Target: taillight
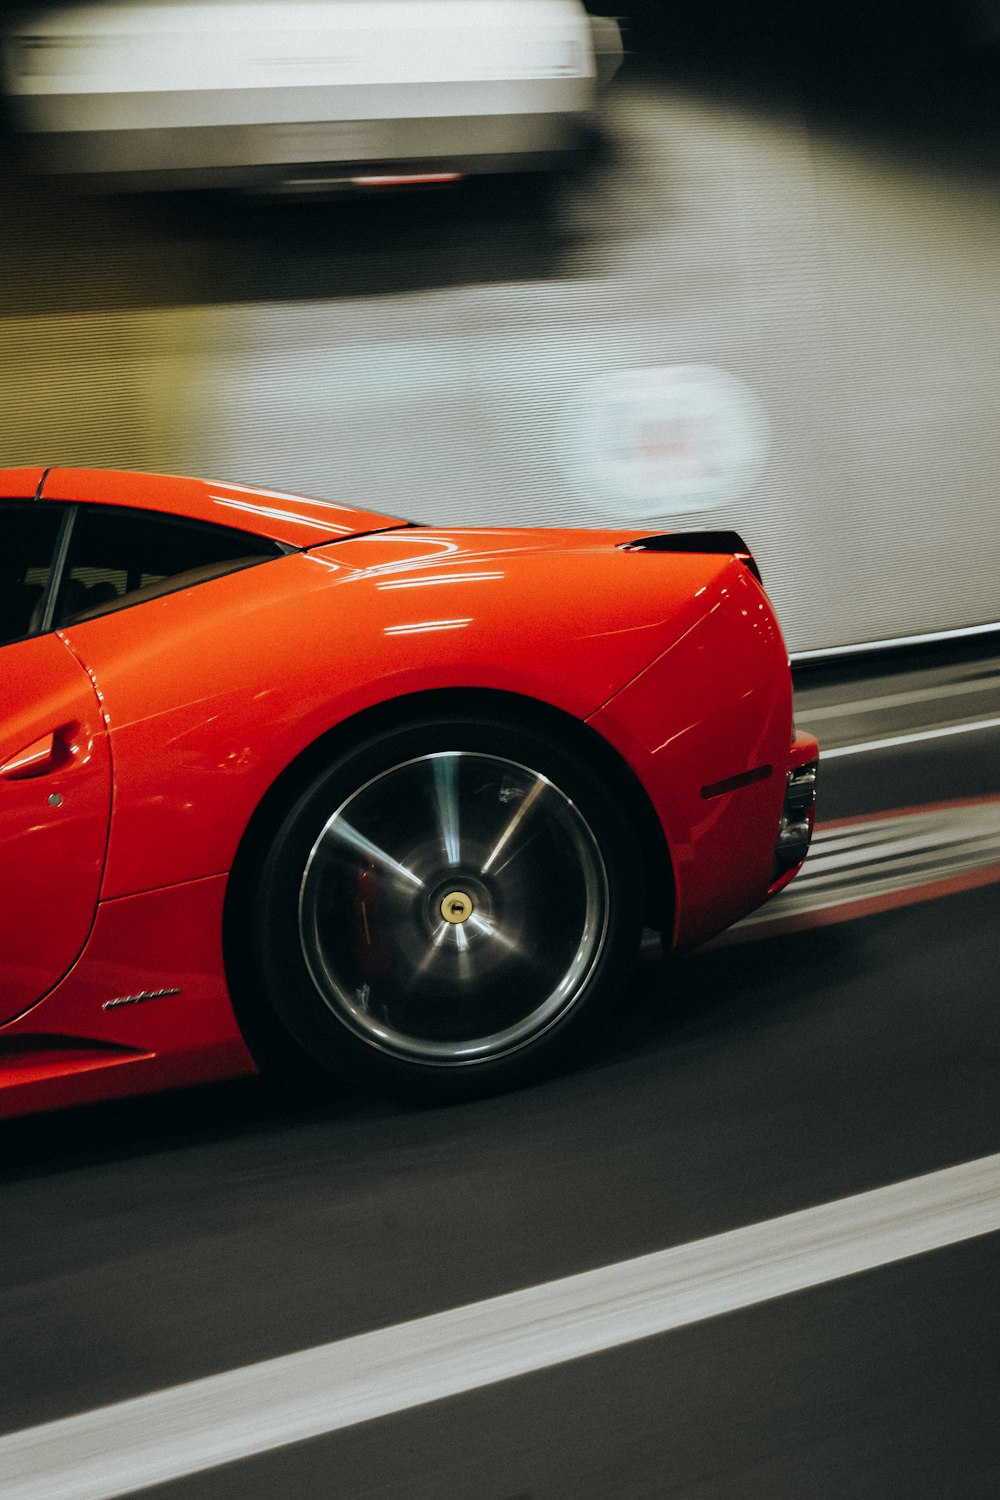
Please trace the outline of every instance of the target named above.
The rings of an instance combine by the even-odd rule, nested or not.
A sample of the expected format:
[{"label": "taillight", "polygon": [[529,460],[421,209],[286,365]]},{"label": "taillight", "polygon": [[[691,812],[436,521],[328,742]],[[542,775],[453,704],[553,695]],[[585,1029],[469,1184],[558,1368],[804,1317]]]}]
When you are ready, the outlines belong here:
[{"label": "taillight", "polygon": [[818,761],[813,760],[787,771],[785,794],[777,839],[771,879],[773,883],[801,864],[807,854],[814,827]]}]

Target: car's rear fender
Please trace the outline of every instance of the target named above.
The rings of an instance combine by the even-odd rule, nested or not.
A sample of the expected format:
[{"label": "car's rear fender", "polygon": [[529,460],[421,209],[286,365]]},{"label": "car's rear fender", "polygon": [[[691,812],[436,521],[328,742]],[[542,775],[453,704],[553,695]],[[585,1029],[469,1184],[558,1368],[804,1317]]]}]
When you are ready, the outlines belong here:
[{"label": "car's rear fender", "polygon": [[288,767],[337,726],[381,705],[420,693],[462,689],[514,694],[583,721],[698,621],[708,586],[729,564],[717,558],[656,559],[630,556],[607,545],[581,556],[572,552],[496,557],[488,568],[473,563],[457,583],[440,567],[413,590],[409,578],[358,570],[353,540],[322,557],[297,554],[66,628],[65,639],[98,685],[107,709],[116,783],[102,900],[228,871],[254,810]]},{"label": "car's rear fender", "polygon": [[243,836],[233,864],[228,901],[230,910],[240,908],[264,853],[285,815],[304,791],[333,762],[367,740],[410,726],[434,721],[477,720],[534,728],[580,759],[599,775],[635,830],[643,855],[647,901],[646,920],[652,927],[669,929],[672,922],[674,887],[670,856],[664,833],[649,796],[635,772],[601,734],[573,716],[542,701],[514,693],[487,689],[449,688],[411,694],[377,704],[340,723],[304,749],[282,772],[256,807]]},{"label": "car's rear fender", "polygon": [[764,901],[768,895],[792,745],[791,683],[785,643],[766,595],[747,567],[734,557],[709,591],[710,605],[689,630],[588,720],[625,760],[646,789],[665,830],[672,856],[676,887],[672,945],[687,948],[710,938]]}]

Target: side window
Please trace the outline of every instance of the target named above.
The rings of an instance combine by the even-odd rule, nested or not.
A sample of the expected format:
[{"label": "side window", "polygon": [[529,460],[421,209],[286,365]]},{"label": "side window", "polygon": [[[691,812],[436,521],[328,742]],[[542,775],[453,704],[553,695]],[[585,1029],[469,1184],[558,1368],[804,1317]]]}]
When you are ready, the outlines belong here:
[{"label": "side window", "polygon": [[80,506],[76,515],[56,607],[55,623],[60,626],[87,619],[282,555],[285,551],[275,543],[242,531],[145,511],[97,506]]},{"label": "side window", "polygon": [[0,646],[19,640],[37,631],[44,593],[50,577],[55,548],[66,508],[56,505],[47,506],[35,501],[0,501]]}]

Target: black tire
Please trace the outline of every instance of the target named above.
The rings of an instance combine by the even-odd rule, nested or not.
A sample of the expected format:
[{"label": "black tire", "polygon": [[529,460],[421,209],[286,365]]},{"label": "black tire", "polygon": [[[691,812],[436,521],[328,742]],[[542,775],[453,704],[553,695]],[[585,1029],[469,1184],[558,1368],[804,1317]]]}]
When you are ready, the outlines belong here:
[{"label": "black tire", "polygon": [[366,1082],[411,1099],[444,1102],[500,1092],[550,1072],[593,1040],[638,949],[643,911],[642,865],[635,836],[621,809],[583,760],[532,728],[476,718],[441,718],[379,734],[344,754],[301,795],[279,828],[260,872],[254,905],[256,966],[262,994],[274,1017],[314,1062],[352,1082]]}]

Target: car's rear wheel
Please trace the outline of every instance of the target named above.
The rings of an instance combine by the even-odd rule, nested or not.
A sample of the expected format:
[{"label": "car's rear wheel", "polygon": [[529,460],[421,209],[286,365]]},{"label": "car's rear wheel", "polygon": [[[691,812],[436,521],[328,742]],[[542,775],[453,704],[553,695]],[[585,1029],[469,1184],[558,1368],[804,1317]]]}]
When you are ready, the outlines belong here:
[{"label": "car's rear wheel", "polygon": [[381,735],[352,750],[316,780],[289,811],[264,862],[256,899],[256,950],[263,991],[275,1016],[310,1057],[344,1076],[431,1098],[462,1098],[512,1086],[551,1068],[595,1031],[638,945],[642,911],[641,863],[628,822],[584,761],[531,729],[478,720],[442,720]]}]

